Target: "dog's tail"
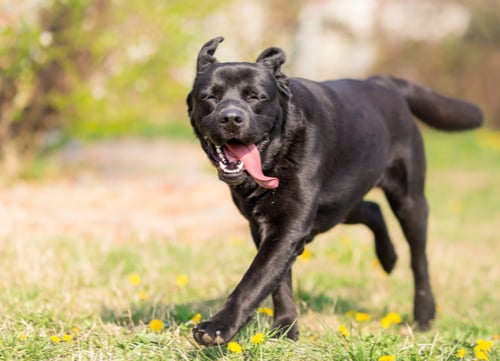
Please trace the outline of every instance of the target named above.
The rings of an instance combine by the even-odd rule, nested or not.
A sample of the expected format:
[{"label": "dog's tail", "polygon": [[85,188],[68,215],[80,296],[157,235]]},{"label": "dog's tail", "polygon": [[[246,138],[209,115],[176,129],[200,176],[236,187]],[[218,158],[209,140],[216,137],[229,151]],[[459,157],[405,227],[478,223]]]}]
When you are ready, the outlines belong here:
[{"label": "dog's tail", "polygon": [[392,88],[404,96],[412,113],[421,120],[430,126],[441,130],[450,131],[457,131],[473,129],[481,126],[483,122],[483,115],[480,109],[473,104],[456,98],[448,97],[438,94],[427,88],[417,85],[405,80],[390,76],[376,76],[369,79],[369,80],[381,85]]}]

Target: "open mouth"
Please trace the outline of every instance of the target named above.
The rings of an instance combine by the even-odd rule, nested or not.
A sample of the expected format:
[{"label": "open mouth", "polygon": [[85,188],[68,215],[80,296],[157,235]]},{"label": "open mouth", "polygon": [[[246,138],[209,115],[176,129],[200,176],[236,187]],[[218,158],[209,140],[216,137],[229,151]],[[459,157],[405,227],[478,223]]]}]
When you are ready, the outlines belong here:
[{"label": "open mouth", "polygon": [[235,185],[243,183],[246,178],[245,170],[262,188],[272,189],[277,188],[279,184],[278,178],[273,177],[269,177],[263,174],[261,161],[260,152],[256,144],[244,144],[238,141],[231,141],[221,146],[211,143],[207,137],[205,139],[209,146],[209,152],[213,162],[219,170],[219,178],[229,184]]},{"label": "open mouth", "polygon": [[230,175],[235,175],[242,174],[244,169],[244,163],[231,153],[226,146],[220,146],[214,145],[216,155],[218,159],[216,159],[218,167],[223,173]]}]

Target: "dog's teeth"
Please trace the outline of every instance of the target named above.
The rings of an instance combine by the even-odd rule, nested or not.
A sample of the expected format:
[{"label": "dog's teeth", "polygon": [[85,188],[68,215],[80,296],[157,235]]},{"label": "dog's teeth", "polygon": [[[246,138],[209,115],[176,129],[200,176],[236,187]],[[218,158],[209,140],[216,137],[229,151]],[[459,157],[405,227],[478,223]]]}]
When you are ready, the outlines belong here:
[{"label": "dog's teeth", "polygon": [[217,154],[223,163],[227,164],[228,162],[223,151],[221,146],[215,146]]},{"label": "dog's teeth", "polygon": [[243,162],[239,161],[238,162],[236,165],[236,168],[232,169],[228,169],[228,163],[225,163],[221,161],[219,162],[219,166],[224,173],[229,174],[234,174],[239,173],[243,170],[244,166]]}]

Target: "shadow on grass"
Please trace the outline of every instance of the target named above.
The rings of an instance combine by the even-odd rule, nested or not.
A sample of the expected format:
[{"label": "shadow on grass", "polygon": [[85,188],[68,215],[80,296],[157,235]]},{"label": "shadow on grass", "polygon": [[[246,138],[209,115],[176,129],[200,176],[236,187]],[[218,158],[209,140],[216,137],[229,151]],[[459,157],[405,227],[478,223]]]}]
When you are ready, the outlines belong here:
[{"label": "shadow on grass", "polygon": [[105,305],[101,307],[100,317],[103,322],[117,324],[123,326],[133,327],[141,324],[147,324],[153,319],[159,319],[166,321],[170,324],[183,324],[189,322],[196,314],[200,313],[204,319],[208,318],[213,312],[223,306],[225,299],[221,298],[220,299],[206,300],[195,302],[179,304],[153,303],[146,301],[132,302],[127,309],[118,309]]},{"label": "shadow on grass", "polygon": [[[141,324],[147,324],[153,319],[160,319],[167,322],[171,325],[179,325],[188,323],[197,314],[201,314],[203,319],[207,319],[222,307],[226,299],[225,297],[215,299],[177,304],[167,303],[153,303],[149,301],[145,301],[131,302],[128,308],[123,308],[119,309],[105,305],[101,307],[100,317],[103,322],[117,324],[126,327],[134,327]],[[346,313],[350,310],[359,310],[358,304],[355,300],[340,297],[333,298],[323,292],[316,293],[313,291],[303,289],[299,287],[295,294],[295,301],[302,314],[308,311],[318,313],[332,313],[342,315]],[[270,305],[269,299],[263,302],[262,306]]]}]

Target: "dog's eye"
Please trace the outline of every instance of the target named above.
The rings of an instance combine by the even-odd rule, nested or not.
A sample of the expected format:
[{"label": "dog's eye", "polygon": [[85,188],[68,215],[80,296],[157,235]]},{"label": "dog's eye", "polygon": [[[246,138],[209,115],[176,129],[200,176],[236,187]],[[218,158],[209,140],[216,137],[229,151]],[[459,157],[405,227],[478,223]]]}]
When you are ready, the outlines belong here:
[{"label": "dog's eye", "polygon": [[218,99],[215,95],[211,94],[203,94],[201,97],[202,100],[212,102],[218,103]]},{"label": "dog's eye", "polygon": [[265,98],[265,97],[257,95],[258,94],[248,94],[246,98],[247,102],[258,102],[266,99]]}]

